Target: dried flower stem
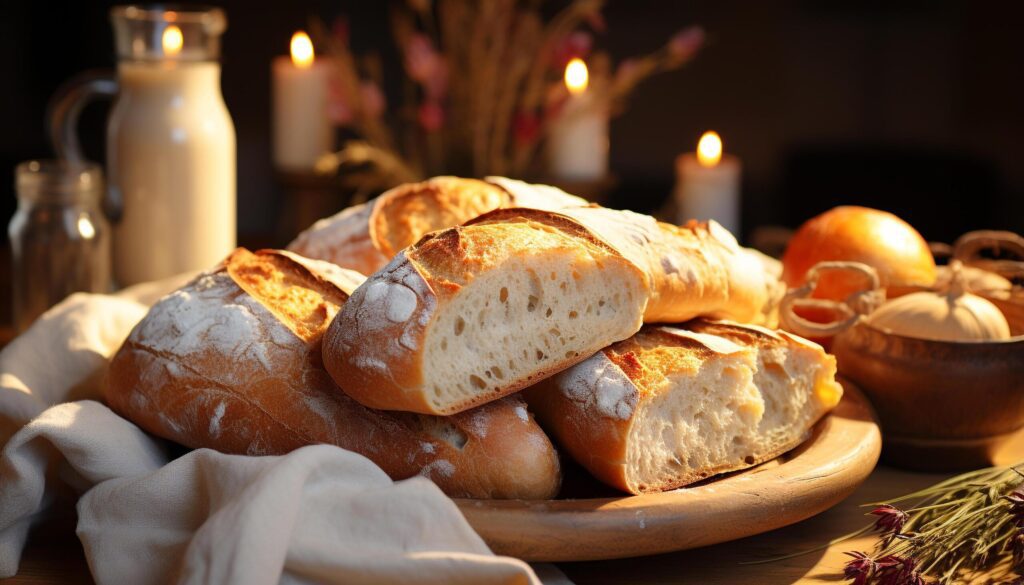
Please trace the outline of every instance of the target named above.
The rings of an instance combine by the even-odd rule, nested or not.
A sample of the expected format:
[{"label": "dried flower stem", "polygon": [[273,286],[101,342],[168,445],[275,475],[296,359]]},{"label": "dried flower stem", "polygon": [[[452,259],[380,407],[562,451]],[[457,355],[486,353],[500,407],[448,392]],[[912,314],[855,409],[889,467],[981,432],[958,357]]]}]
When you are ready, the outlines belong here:
[{"label": "dried flower stem", "polygon": [[961,578],[992,569],[1002,564],[1011,551],[1006,546],[1019,531],[1006,496],[1022,485],[1022,478],[1013,467],[993,467],[972,472],[952,478],[928,488],[890,500],[887,504],[910,503],[906,511],[908,518],[897,537],[882,540],[876,548],[876,557],[896,556],[914,559],[922,574],[936,577],[939,583],[951,583]]},{"label": "dried flower stem", "polygon": [[[606,0],[571,0],[549,20],[543,17],[539,0],[408,0],[393,3],[390,15],[392,34],[402,55],[405,71],[400,100],[391,117],[384,115],[383,76],[377,59],[359,60],[351,53],[345,27],[335,27],[335,35],[328,34],[325,25],[315,20],[310,28],[316,43],[327,48],[335,67],[331,109],[335,122],[358,135],[361,151],[352,157],[338,156],[334,160],[361,159],[369,153],[390,153],[377,167],[395,169],[395,158],[404,161],[401,166],[421,177],[439,174],[475,175],[504,174],[526,177],[542,175],[540,149],[560,117],[570,109],[561,107],[568,96],[562,82],[563,57],[588,55],[591,37],[583,29],[602,29],[601,11]],[[587,58],[592,78],[587,102],[613,113],[612,102],[622,103],[639,82],[652,74],[677,68],[690,59],[704,36],[697,28],[682,32],[655,53],[628,61],[629,75],[613,75],[610,58],[599,52]]]},{"label": "dried flower stem", "polygon": [[367,115],[360,87],[360,78],[354,58],[347,48],[341,45],[327,32],[322,22],[317,19],[312,19],[309,24],[311,33],[318,44],[327,45],[334,56],[336,81],[342,86],[352,102],[352,107],[355,113],[355,124],[365,141],[380,149],[387,150],[394,150],[394,144],[388,128],[378,119]]},{"label": "dried flower stem", "polygon": [[[546,92],[546,56],[551,54],[556,43],[571,32],[588,16],[600,13],[605,0],[578,0],[565,8],[553,18],[546,30],[538,52],[541,57],[535,60],[526,81],[521,102],[521,110],[525,112],[537,112],[541,110]],[[536,152],[540,138],[516,145],[513,157],[513,168],[517,170],[525,170]]]},{"label": "dried flower stem", "polygon": [[[887,501],[867,504],[878,519],[873,524],[833,540],[821,547],[777,558],[745,564],[757,564],[791,558],[823,549],[859,536],[873,529],[881,530],[881,538],[872,553],[847,553],[852,559],[847,563],[844,575],[858,584],[880,583],[898,585],[914,585],[927,582],[926,575],[942,585],[970,580],[983,574],[999,583],[1009,580],[1024,566],[1024,477],[1015,466],[985,468],[953,477],[926,488]],[[895,504],[905,504],[903,509],[896,508]]]}]

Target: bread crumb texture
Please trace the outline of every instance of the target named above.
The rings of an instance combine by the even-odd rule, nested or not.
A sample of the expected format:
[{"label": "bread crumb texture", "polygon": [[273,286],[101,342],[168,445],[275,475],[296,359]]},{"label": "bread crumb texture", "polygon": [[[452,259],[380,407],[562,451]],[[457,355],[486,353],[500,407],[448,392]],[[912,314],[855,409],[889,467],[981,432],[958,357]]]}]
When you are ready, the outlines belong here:
[{"label": "bread crumb texture", "polygon": [[[448,411],[453,404],[474,404],[524,386],[545,375],[579,361],[609,343],[630,335],[638,326],[644,293],[639,276],[622,260],[610,261],[609,252],[595,245],[579,246],[579,240],[553,227],[535,222],[518,223],[473,225],[471,238],[453,229],[424,244],[427,249],[459,248],[455,256],[466,258],[466,262],[431,263],[433,278],[440,280],[439,295],[450,293],[443,311],[439,311],[425,337],[423,370],[427,398],[438,411]],[[514,255],[503,248],[501,243],[509,238],[519,239]],[[417,249],[417,258],[430,252]],[[608,404],[611,409],[627,407]]]}]

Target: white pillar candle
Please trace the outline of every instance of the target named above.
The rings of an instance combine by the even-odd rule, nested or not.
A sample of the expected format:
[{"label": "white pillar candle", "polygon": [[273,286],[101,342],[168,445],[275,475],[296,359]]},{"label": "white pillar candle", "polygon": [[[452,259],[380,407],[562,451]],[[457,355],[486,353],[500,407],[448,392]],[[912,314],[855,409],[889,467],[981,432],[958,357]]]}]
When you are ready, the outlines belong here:
[{"label": "white pillar candle", "polygon": [[609,115],[607,109],[597,102],[593,91],[588,92],[589,76],[585,63],[580,59],[573,59],[566,67],[565,80],[570,96],[561,115],[553,125],[548,140],[548,151],[549,173],[553,178],[571,181],[595,181],[603,179],[608,173],[609,134]]},{"label": "white pillar candle", "polygon": [[740,226],[740,186],[741,166],[739,160],[734,156],[723,154],[721,140],[715,132],[706,132],[699,141],[697,153],[683,153],[676,160],[677,180],[674,196],[677,206],[677,223],[681,224],[690,219],[706,220],[713,219],[738,237]]},{"label": "white pillar candle", "polygon": [[293,171],[311,170],[320,156],[334,149],[334,134],[328,115],[329,67],[327,63],[315,60],[311,41],[305,33],[300,31],[293,35],[291,43],[291,56],[275,58],[272,65],[273,89],[273,161],[278,168]]}]

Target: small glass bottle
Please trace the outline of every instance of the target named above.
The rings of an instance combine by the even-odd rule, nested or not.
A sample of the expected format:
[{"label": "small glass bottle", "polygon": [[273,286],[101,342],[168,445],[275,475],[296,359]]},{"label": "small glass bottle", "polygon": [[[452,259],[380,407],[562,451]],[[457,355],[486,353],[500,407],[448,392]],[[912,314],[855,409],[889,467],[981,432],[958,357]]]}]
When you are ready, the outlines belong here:
[{"label": "small glass bottle", "polygon": [[75,291],[108,292],[111,284],[110,226],[101,209],[104,187],[101,168],[93,164],[77,164],[60,161],[28,161],[17,166],[15,183],[18,201],[18,208],[9,225],[9,235],[12,247],[14,324],[16,332],[21,333],[43,312]]}]

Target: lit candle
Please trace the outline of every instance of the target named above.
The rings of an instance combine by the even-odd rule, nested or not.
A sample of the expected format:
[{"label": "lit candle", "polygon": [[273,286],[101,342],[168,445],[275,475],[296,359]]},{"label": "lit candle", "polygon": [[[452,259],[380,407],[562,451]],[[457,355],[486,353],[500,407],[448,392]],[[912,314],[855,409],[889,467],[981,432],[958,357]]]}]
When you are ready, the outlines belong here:
[{"label": "lit candle", "polygon": [[553,125],[548,141],[549,174],[554,178],[572,181],[596,181],[604,178],[608,171],[608,159],[609,143],[608,134],[609,116],[607,107],[597,101],[593,91],[587,91],[590,84],[587,66],[582,59],[574,58],[567,64],[564,80],[570,95],[562,113]]},{"label": "lit candle", "polygon": [[299,31],[292,36],[290,47],[291,57],[278,57],[272,63],[273,85],[273,161],[278,168],[295,171],[311,170],[320,156],[331,151],[334,146],[334,134],[328,115],[327,101],[328,97],[329,68],[327,63],[315,60],[312,43],[306,33]]},{"label": "lit candle", "polygon": [[722,141],[717,133],[708,130],[699,141],[696,153],[685,153],[676,158],[677,180],[674,197],[678,208],[677,222],[681,224],[690,219],[708,220],[713,219],[738,237],[740,225],[740,182],[741,166],[739,160],[734,156],[723,154]]}]

